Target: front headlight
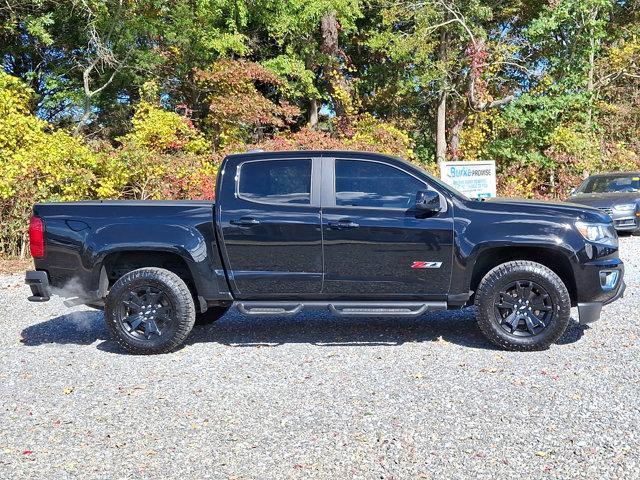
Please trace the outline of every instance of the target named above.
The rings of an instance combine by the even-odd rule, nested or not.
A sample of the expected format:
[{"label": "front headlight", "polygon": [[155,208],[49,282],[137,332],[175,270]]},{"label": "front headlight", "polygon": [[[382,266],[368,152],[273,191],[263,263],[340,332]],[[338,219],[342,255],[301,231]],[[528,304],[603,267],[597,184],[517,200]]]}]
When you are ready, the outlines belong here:
[{"label": "front headlight", "polygon": [[579,221],[575,223],[576,228],[585,239],[591,242],[609,244],[617,244],[617,234],[612,224],[593,223],[581,222]]},{"label": "front headlight", "polygon": [[634,203],[631,203],[627,204],[623,204],[615,205],[614,204],[613,209],[618,211],[633,210],[637,207],[636,206]]}]

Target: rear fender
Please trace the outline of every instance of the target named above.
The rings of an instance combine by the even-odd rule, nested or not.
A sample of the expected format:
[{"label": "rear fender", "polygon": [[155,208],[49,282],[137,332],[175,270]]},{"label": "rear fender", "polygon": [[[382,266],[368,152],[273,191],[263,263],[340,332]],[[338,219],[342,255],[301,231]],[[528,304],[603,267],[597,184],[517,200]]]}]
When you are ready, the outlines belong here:
[{"label": "rear fender", "polygon": [[83,245],[86,250],[86,257],[88,264],[93,265],[93,283],[97,284],[106,257],[112,254],[123,252],[162,252],[176,255],[183,259],[191,274],[198,294],[206,300],[231,299],[212,228],[207,233],[200,230],[201,225],[195,226],[147,224],[133,225],[128,223],[108,225],[98,229],[94,233],[87,236]]}]

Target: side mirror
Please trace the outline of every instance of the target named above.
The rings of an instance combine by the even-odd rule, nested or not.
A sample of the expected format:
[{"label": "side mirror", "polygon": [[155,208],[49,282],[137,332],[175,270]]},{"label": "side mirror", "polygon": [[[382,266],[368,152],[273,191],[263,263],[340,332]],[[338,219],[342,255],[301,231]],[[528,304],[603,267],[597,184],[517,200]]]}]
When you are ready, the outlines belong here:
[{"label": "side mirror", "polygon": [[577,189],[575,187],[571,189],[569,193],[570,196],[574,195],[576,193]]},{"label": "side mirror", "polygon": [[437,212],[441,210],[440,200],[440,196],[438,192],[431,190],[424,191],[418,191],[416,195],[416,202],[415,209],[423,212]]}]

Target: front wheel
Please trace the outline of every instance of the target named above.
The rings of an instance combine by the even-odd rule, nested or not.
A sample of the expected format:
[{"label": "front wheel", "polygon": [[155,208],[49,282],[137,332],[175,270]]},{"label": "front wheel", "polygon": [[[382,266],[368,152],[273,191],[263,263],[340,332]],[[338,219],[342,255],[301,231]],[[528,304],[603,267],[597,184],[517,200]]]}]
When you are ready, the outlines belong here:
[{"label": "front wheel", "polygon": [[153,354],[170,352],[182,344],[189,334],[195,322],[195,308],[193,298],[185,282],[173,272],[159,268],[143,268],[126,273],[111,288],[105,306],[105,318],[112,338],[127,351],[137,354]]},{"label": "front wheel", "polygon": [[525,351],[546,349],[560,338],[567,328],[570,318],[571,300],[566,287],[562,281],[553,271],[541,264],[529,261],[511,261],[498,266],[486,274],[480,283],[475,300],[477,323],[484,334],[491,342],[505,349]]}]

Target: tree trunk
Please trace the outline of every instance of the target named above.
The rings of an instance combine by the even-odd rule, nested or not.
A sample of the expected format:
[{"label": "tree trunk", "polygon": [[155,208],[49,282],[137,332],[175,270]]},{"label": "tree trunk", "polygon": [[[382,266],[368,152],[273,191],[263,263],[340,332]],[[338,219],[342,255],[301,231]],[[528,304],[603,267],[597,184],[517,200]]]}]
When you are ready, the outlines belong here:
[{"label": "tree trunk", "polygon": [[[447,88],[445,79],[443,78],[440,94],[438,102],[437,115],[436,144],[436,157],[438,164],[446,160],[447,147],[446,138]],[[447,54],[447,36],[446,32],[443,28],[440,34],[439,59],[442,63],[446,60]]]},{"label": "tree trunk", "polygon": [[461,115],[455,122],[451,130],[450,148],[451,156],[453,160],[459,160],[460,152],[459,153],[460,143],[460,135],[462,131],[464,124],[466,120],[466,115]]},{"label": "tree trunk", "polygon": [[436,149],[436,156],[438,164],[446,160],[446,153],[447,149],[446,138],[446,107],[447,93],[444,89],[440,94],[437,111]]},{"label": "tree trunk", "polygon": [[352,90],[350,82],[341,72],[341,68],[340,57],[344,58],[344,54],[340,48],[339,43],[339,23],[337,19],[335,10],[325,13],[321,20],[321,31],[322,41],[321,50],[327,57],[327,62],[324,66],[324,73],[327,80],[328,88],[328,92],[331,98],[336,116],[340,118],[352,114]]},{"label": "tree trunk", "polygon": [[91,116],[92,100],[92,94],[85,94],[84,102],[83,113],[80,119],[77,123],[74,129],[73,133],[76,137],[81,133],[82,129],[87,123]]},{"label": "tree trunk", "polygon": [[595,59],[595,55],[596,41],[594,37],[594,33],[592,28],[590,38],[589,63],[588,80],[587,85],[588,99],[587,126],[590,130],[592,124],[593,104],[594,81]]},{"label": "tree trunk", "polygon": [[315,99],[311,99],[309,103],[308,122],[309,126],[313,129],[316,129],[318,124],[318,101]]},{"label": "tree trunk", "polygon": [[22,233],[21,242],[20,252],[19,256],[21,260],[25,258],[26,256],[26,252],[28,241],[27,235]]}]

